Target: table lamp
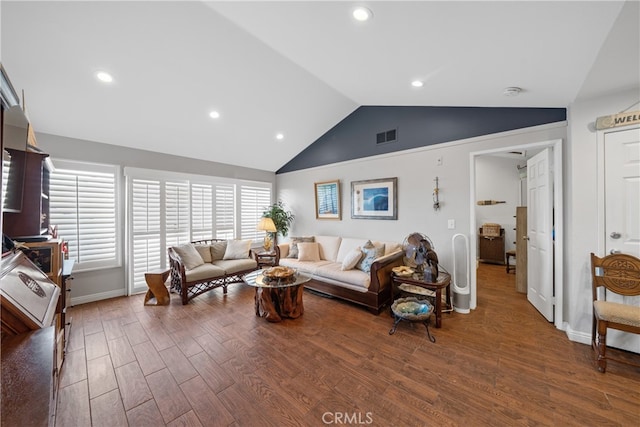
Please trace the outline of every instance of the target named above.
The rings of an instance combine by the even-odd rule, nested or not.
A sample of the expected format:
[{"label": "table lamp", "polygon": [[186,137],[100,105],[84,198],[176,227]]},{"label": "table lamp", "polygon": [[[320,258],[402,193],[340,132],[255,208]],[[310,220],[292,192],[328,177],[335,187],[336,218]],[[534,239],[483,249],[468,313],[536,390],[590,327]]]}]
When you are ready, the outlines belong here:
[{"label": "table lamp", "polygon": [[271,218],[263,217],[257,226],[257,230],[264,231],[266,232],[264,239],[263,248],[264,246],[265,251],[270,251],[272,245],[272,241],[271,234],[277,232],[277,230],[273,221]]}]

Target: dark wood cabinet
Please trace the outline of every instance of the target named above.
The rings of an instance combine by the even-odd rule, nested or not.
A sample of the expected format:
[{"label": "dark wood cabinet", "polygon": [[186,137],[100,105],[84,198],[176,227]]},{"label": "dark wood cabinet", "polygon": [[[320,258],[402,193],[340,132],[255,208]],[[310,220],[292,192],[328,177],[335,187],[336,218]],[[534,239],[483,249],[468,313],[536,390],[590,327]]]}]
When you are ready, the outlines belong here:
[{"label": "dark wood cabinet", "polygon": [[478,240],[479,240],[479,260],[482,262],[501,264],[505,264],[505,244],[504,239],[505,237],[503,228],[500,229],[500,235],[496,236],[492,235],[490,236],[482,234],[482,228],[480,228]]},{"label": "dark wood cabinet", "polygon": [[22,208],[20,212],[3,212],[3,233],[12,238],[41,236],[47,234],[49,225],[49,178],[52,167],[47,154],[35,152],[24,151],[25,165],[22,198]]}]

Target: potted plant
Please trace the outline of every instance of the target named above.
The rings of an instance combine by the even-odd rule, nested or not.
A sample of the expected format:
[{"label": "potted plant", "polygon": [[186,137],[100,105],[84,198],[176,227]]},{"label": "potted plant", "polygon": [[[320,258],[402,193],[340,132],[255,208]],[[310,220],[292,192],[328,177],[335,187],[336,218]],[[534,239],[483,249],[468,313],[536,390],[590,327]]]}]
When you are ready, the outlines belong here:
[{"label": "potted plant", "polygon": [[277,230],[274,236],[274,240],[277,245],[277,235],[278,233],[285,237],[287,236],[290,227],[295,217],[290,211],[286,211],[282,202],[278,201],[270,206],[264,211],[262,216],[267,218],[271,218],[273,221]]}]

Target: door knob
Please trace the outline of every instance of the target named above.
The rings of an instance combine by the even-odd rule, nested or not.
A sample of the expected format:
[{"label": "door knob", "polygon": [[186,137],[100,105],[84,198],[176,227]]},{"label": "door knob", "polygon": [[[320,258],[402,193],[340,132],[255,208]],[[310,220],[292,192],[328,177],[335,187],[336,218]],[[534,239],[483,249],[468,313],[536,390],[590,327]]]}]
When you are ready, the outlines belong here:
[{"label": "door knob", "polygon": [[610,254],[617,254],[622,252],[620,250],[612,249],[610,250]]},{"label": "door knob", "polygon": [[529,238],[529,237],[525,235],[523,236],[522,237],[523,240],[527,240],[528,242]]},{"label": "door knob", "polygon": [[611,233],[610,236],[613,239],[618,239],[622,236],[621,235],[619,232],[615,232],[615,231]]}]

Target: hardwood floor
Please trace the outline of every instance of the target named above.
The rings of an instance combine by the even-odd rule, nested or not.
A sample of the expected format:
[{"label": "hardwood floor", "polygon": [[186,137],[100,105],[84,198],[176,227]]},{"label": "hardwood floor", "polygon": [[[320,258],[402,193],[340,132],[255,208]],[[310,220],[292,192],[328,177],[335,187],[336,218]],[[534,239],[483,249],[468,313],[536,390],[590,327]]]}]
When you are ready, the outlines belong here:
[{"label": "hardwood floor", "polygon": [[482,265],[479,271],[479,308],[468,314],[444,313],[442,329],[431,329],[438,341],[429,343],[423,325],[402,322],[393,336],[387,334],[393,323],[387,311],[378,316],[356,306],[304,292],[305,313],[301,318],[272,325],[254,314],[254,289],[242,284],[232,285],[225,297],[220,288],[196,298],[183,307],[178,295],[172,295],[171,306],[143,307],[144,295],[119,298],[73,307],[73,325],[59,388],[56,426],[321,426],[327,424],[359,424],[381,426],[501,426],[524,425],[593,426],[638,426],[640,418],[640,369],[610,362],[606,374],[597,372],[590,347],[572,342],[539,315],[522,294],[515,293],[514,274],[506,274],[503,266]]}]

